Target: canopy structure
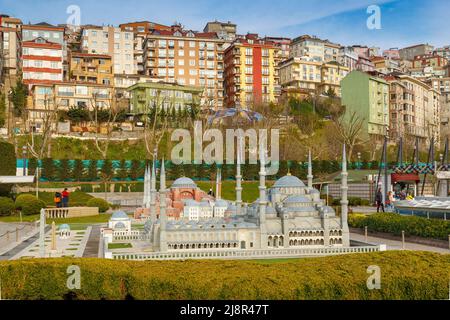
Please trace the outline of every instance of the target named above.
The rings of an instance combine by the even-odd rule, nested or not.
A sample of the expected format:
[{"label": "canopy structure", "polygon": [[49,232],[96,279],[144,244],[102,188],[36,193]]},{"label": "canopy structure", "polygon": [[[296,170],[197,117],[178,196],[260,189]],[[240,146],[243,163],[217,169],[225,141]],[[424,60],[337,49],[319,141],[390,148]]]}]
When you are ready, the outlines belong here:
[{"label": "canopy structure", "polygon": [[0,184],[13,184],[30,183],[34,183],[35,179],[35,176],[0,176]]}]

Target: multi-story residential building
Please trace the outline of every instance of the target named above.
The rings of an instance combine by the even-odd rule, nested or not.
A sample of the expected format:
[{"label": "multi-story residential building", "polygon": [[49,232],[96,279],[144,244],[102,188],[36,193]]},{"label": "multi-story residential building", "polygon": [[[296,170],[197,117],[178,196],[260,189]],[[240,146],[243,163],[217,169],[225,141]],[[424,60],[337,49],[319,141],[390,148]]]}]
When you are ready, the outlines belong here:
[{"label": "multi-story residential building", "polygon": [[373,57],[380,56],[380,50],[382,50],[378,47],[370,47],[369,50],[369,57]]},{"label": "multi-story residential building", "polygon": [[363,57],[369,59],[370,57],[370,48],[366,46],[362,45],[353,45],[352,47],[354,52],[359,56],[357,57]]},{"label": "multi-story residential building", "polygon": [[358,70],[364,72],[371,72],[375,70],[375,67],[373,63],[370,58],[364,57],[366,56],[359,55],[358,60],[356,64],[356,70]]},{"label": "multi-story residential building", "polygon": [[331,88],[337,96],[341,95],[340,81],[346,76],[349,71],[348,67],[343,66],[336,62],[322,63],[311,61],[303,60],[299,58],[292,58],[285,61],[281,62],[279,66],[280,82],[283,94],[287,94],[289,98],[291,96],[299,97],[298,93],[309,95],[317,95],[326,94]]},{"label": "multi-story residential building", "polygon": [[280,58],[281,60],[279,61],[283,61],[289,59],[290,55],[290,46],[292,41],[290,38],[280,37],[274,37],[266,36],[263,40],[267,42],[272,42],[277,46],[279,47]]},{"label": "multi-story residential building", "polygon": [[230,107],[238,106],[245,107],[250,107],[255,105],[264,104],[277,101],[281,92],[279,84],[278,66],[280,59],[279,47],[272,42],[265,41],[256,34],[248,34],[244,37],[237,38],[225,51],[225,85],[226,91],[225,106]]},{"label": "multi-story residential building", "polygon": [[58,110],[67,110],[71,107],[80,107],[93,110],[95,105],[99,108],[103,108],[107,109],[114,108],[115,102],[113,98],[114,94],[112,86],[90,83],[62,82],[53,84],[37,84],[32,87],[27,107],[28,112],[27,123],[27,127],[31,130],[38,132],[42,130],[43,124],[47,116],[51,113],[56,112],[55,107]]},{"label": "multi-story residential building", "polygon": [[109,85],[112,85],[114,76],[112,72],[112,61],[111,56],[107,55],[94,54],[75,52],[71,52],[69,55],[69,81],[85,82]]},{"label": "multi-story residential building", "polygon": [[408,75],[397,73],[392,73],[384,78],[390,83],[390,137],[395,140],[399,138],[419,138],[422,143],[428,143],[433,136],[438,144],[440,137],[440,93],[425,83]]},{"label": "multi-story residential building", "polygon": [[112,57],[114,73],[130,74],[135,74],[137,69],[134,54],[134,33],[131,31],[123,31],[119,28],[108,26],[101,27],[97,26],[84,26],[82,29],[82,38],[81,45],[83,52],[109,55]]},{"label": "multi-story residential building", "polygon": [[15,83],[19,74],[20,70],[21,42],[21,35],[20,28],[22,24],[21,20],[19,19],[4,15],[0,15],[0,83],[5,84],[5,92],[8,92]]},{"label": "multi-story residential building", "polygon": [[443,78],[432,78],[429,82],[432,88],[440,93],[440,133],[441,141],[445,141],[446,138],[450,138],[450,77],[445,77]]},{"label": "multi-story residential building", "polygon": [[134,32],[134,57],[135,63],[137,70],[136,69],[137,74],[144,75],[145,71],[143,53],[143,46],[145,39],[150,32],[157,30],[170,31],[172,27],[147,21],[143,21],[139,22],[135,22],[127,23],[119,25],[120,29],[125,32]]},{"label": "multi-story residential building", "polygon": [[350,69],[348,70],[351,71],[356,70],[356,67],[359,59],[358,55],[353,48],[354,47],[344,47],[344,46],[340,48],[338,62],[342,65]]},{"label": "multi-story residential building", "polygon": [[400,72],[400,61],[398,60],[394,60],[389,58],[377,56],[378,57],[373,57],[372,56],[371,61],[374,65],[374,69],[375,71],[380,73],[387,74],[394,72]]},{"label": "multi-story residential building", "polygon": [[450,61],[450,46],[443,46],[445,47],[437,48],[433,51],[434,56],[435,55],[438,55]]},{"label": "multi-story residential building", "polygon": [[414,69],[418,68],[433,67],[442,67],[447,66],[448,62],[449,61],[445,58],[439,55],[435,54],[427,54],[425,55],[418,55],[414,57],[413,63],[413,67]]},{"label": "multi-story residential building", "polygon": [[301,58],[308,58],[314,61],[319,62],[323,62],[338,61],[339,55],[340,45],[331,42],[327,40],[323,40],[316,37],[315,36],[303,35],[292,40],[291,44],[290,53],[290,58],[294,57]]},{"label": "multi-story residential building", "polygon": [[182,30],[180,25],[174,25],[171,31],[157,30],[153,31],[147,35],[144,44],[144,64],[146,71],[146,75],[171,83],[177,83],[181,85],[198,86],[204,88],[204,101],[207,106],[215,109],[223,107],[223,76],[224,64],[223,60],[224,56],[223,52],[224,40],[218,38],[216,32],[204,33]]},{"label": "multi-story residential building", "polygon": [[396,60],[400,60],[400,56],[399,49],[397,48],[389,48],[391,49],[384,50],[383,53],[383,57],[388,58],[386,59]]},{"label": "multi-story residential building", "polygon": [[353,117],[353,121],[362,121],[363,123],[361,135],[361,139],[365,140],[371,138],[378,142],[382,140],[389,130],[389,84],[383,79],[374,76],[368,73],[359,71],[352,71],[341,81],[342,103],[346,108],[345,119],[349,122]]},{"label": "multi-story residential building", "polygon": [[204,33],[209,33],[213,32],[217,34],[219,38],[229,42],[232,42],[236,38],[237,26],[229,21],[227,22],[220,22],[216,20],[216,21],[212,22],[208,22],[203,30]]},{"label": "multi-story residential building", "polygon": [[22,69],[23,73],[23,82],[30,87],[35,84],[50,84],[63,81],[63,47],[61,44],[52,42],[41,37],[34,38],[36,39],[26,41],[22,41],[22,61],[23,65]]},{"label": "multi-story residential building", "polygon": [[144,83],[138,83],[128,88],[131,97],[130,112],[134,114],[139,114],[148,113],[150,108],[163,108],[167,111],[176,110],[181,110],[195,106],[199,106],[203,90],[201,87],[180,85],[172,83],[158,82],[148,82]]},{"label": "multi-story residential building", "polygon": [[429,54],[433,51],[434,47],[428,44],[418,44],[420,45],[415,45],[400,49],[399,51],[400,59],[404,60],[408,60],[413,61],[416,56],[421,55],[425,55]]}]

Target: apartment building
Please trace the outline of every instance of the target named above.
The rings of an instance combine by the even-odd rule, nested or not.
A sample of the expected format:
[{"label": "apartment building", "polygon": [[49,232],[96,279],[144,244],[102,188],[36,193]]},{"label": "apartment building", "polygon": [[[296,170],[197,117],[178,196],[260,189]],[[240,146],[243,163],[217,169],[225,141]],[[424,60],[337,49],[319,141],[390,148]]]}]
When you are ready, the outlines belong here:
[{"label": "apartment building", "polygon": [[108,55],[112,57],[113,67],[113,73],[130,74],[135,74],[137,71],[137,67],[134,54],[134,33],[131,31],[123,31],[119,28],[108,26],[101,27],[97,26],[84,26],[82,30],[81,47],[83,52],[90,53]]},{"label": "apartment building", "polygon": [[314,36],[303,35],[292,40],[291,45],[289,58],[295,57],[300,58],[308,58],[312,61],[321,62],[338,61],[340,48],[341,46],[338,44],[332,43],[327,40],[323,40]]},{"label": "apartment building", "polygon": [[399,60],[395,60],[385,57],[375,56],[377,57],[373,57],[370,59],[374,66],[374,70],[379,73],[388,74],[394,72],[399,72],[401,71],[400,66],[400,62]]},{"label": "apartment building", "polygon": [[423,55],[427,55],[433,52],[434,47],[428,44],[417,44],[419,45],[415,45],[400,49],[399,51],[400,59],[413,61],[416,56]]},{"label": "apartment building", "polygon": [[107,55],[83,53],[77,52],[71,52],[69,55],[69,80],[77,82],[85,82],[108,85],[112,85],[114,78],[111,56]]},{"label": "apartment building", "polygon": [[434,55],[438,55],[444,58],[445,58],[450,61],[450,46],[443,46],[445,47],[436,48],[433,52]]},{"label": "apartment building", "polygon": [[408,75],[398,73],[394,73],[384,77],[390,85],[390,137],[395,140],[399,138],[419,138],[422,143],[428,143],[433,136],[438,143],[440,139],[440,93],[432,87],[417,79]]},{"label": "apartment building", "polygon": [[145,83],[138,83],[128,88],[130,95],[130,113],[137,114],[148,113],[150,108],[163,108],[167,111],[176,110],[181,110],[200,105],[203,89],[195,86],[189,86],[163,82],[147,82]]},{"label": "apartment building", "polygon": [[389,48],[391,49],[384,50],[382,56],[388,59],[396,60],[400,60],[400,56],[399,49],[397,48]]},{"label": "apartment building", "polygon": [[281,88],[279,84],[278,65],[281,59],[279,47],[275,43],[261,39],[257,34],[249,34],[236,39],[225,51],[225,83],[226,93],[225,106],[230,107],[240,106],[243,107],[250,107],[260,104],[265,104],[277,101],[281,92]]},{"label": "apartment building", "polygon": [[436,91],[440,92],[440,133],[441,141],[445,141],[446,138],[450,138],[450,77],[444,77],[442,78],[432,78],[428,84]]},{"label": "apartment building", "polygon": [[336,62],[322,63],[313,61],[309,61],[298,58],[292,58],[280,63],[279,67],[280,81],[283,93],[285,93],[289,96],[294,96],[299,97],[296,93],[303,93],[307,95],[319,95],[327,93],[329,90],[333,90],[337,96],[341,95],[340,81],[349,73],[349,68],[342,65]]},{"label": "apartment building", "polygon": [[283,61],[289,59],[290,55],[290,47],[292,40],[290,39],[291,38],[266,36],[263,40],[267,42],[271,42],[275,44],[275,45],[279,47],[280,58],[281,60],[279,61]]},{"label": "apartment building", "polygon": [[348,68],[350,72],[356,69],[359,58],[357,53],[356,53],[352,47],[344,47],[344,46],[339,49],[339,53],[338,62],[342,65]]},{"label": "apartment building", "polygon": [[224,40],[228,42],[232,42],[236,37],[237,27],[237,25],[230,22],[231,21],[225,22],[220,22],[216,20],[212,22],[208,22],[203,30],[204,33],[209,33],[213,32],[217,34],[219,38]]},{"label": "apartment building", "polygon": [[123,32],[133,32],[134,36],[134,60],[136,68],[136,73],[141,75],[145,75],[144,56],[143,46],[146,38],[149,33],[156,30],[170,31],[172,27],[148,21],[142,21],[140,22],[132,22],[118,25]]},{"label": "apartment building", "polygon": [[448,62],[449,61],[445,58],[439,55],[435,54],[427,54],[425,55],[418,55],[414,57],[413,64],[413,68],[438,67],[442,67],[447,66]]},{"label": "apartment building", "polygon": [[368,73],[356,70],[351,72],[341,81],[342,103],[346,108],[345,118],[348,122],[355,114],[357,120],[363,122],[361,137],[362,140],[371,139],[376,142],[381,142],[386,134],[389,132],[389,84],[385,80],[372,75]]},{"label": "apartment building", "polygon": [[15,83],[20,72],[21,40],[21,34],[20,30],[22,23],[20,19],[15,18],[5,15],[0,15],[0,80],[5,86],[5,91],[8,92]]},{"label": "apartment building", "polygon": [[223,94],[224,88],[223,83],[224,79],[223,75],[224,65],[224,40],[218,38],[215,32],[206,33],[202,32],[196,32],[189,30],[184,30],[178,25],[174,25],[171,31],[155,30],[149,33],[146,38],[144,44],[144,64],[147,76],[157,78],[165,82],[176,83],[183,85],[203,87],[204,93],[204,106],[216,109],[223,107]]},{"label": "apartment building", "polygon": [[23,82],[31,87],[32,85],[39,84],[48,84],[63,81],[63,47],[61,44],[52,42],[41,37],[37,37],[32,40],[22,41],[22,61],[23,65],[22,69],[23,75]]}]

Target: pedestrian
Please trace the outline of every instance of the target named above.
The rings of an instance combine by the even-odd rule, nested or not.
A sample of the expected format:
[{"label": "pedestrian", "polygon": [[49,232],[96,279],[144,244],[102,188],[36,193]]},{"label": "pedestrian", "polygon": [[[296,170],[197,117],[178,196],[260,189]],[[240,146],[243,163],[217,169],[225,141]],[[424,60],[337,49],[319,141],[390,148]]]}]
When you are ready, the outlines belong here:
[{"label": "pedestrian", "polygon": [[379,188],[376,194],[375,201],[376,199],[377,213],[378,213],[381,206],[382,212],[385,212],[385,210],[383,202],[383,195],[381,191],[381,188]]},{"label": "pedestrian", "polygon": [[61,203],[62,199],[61,198],[61,194],[60,192],[56,192],[54,196],[54,202],[56,207],[59,208],[61,207]]},{"label": "pedestrian", "polygon": [[387,205],[387,209],[392,212],[394,208],[393,204],[395,200],[394,195],[392,191],[389,191],[388,194],[386,205]]},{"label": "pedestrian", "polygon": [[62,193],[62,206],[64,207],[68,207],[69,199],[69,192],[67,188],[66,187]]}]

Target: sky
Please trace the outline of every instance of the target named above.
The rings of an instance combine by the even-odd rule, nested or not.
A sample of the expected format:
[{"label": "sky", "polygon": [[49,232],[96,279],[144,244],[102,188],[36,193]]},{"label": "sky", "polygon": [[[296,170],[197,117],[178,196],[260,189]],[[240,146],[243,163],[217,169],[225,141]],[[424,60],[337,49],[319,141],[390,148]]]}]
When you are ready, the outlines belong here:
[{"label": "sky", "polygon": [[[296,37],[305,33],[345,45],[359,44],[383,48],[402,47],[420,43],[427,43],[437,46],[450,45],[450,20],[448,14],[450,10],[450,1],[444,0],[233,0],[81,0],[0,0],[0,13],[7,14],[20,18],[24,23],[36,23],[44,21],[54,24],[66,23],[69,16],[67,9],[71,4],[80,7],[81,24],[114,25],[128,22],[145,20],[170,25],[177,21],[191,30],[201,30],[209,20],[230,21],[238,25],[238,33],[243,34],[249,32],[273,36]],[[381,29],[369,29],[366,23],[371,13],[366,13],[369,5],[379,5]]]}]

